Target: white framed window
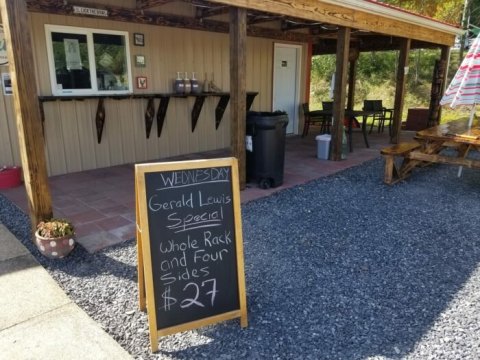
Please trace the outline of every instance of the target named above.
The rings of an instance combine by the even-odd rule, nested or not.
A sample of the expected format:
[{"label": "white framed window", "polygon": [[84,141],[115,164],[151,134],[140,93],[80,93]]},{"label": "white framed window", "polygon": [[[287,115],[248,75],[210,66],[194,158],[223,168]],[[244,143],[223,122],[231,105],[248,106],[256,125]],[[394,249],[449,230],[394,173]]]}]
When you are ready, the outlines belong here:
[{"label": "white framed window", "polygon": [[47,49],[52,93],[58,96],[123,94],[132,92],[132,82],[130,60],[129,40],[127,32],[53,25],[45,25]]}]

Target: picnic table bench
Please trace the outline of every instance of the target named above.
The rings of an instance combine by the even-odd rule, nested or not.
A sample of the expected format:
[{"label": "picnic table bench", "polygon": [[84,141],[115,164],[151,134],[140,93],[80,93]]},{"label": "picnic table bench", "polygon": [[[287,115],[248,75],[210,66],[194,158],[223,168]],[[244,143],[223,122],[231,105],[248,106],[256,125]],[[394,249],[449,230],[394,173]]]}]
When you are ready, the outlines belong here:
[{"label": "picnic table bench", "polygon": [[[460,120],[443,124],[417,132],[414,142],[407,142],[398,144],[382,149],[381,152],[385,159],[384,183],[391,185],[406,178],[411,172],[416,167],[428,165],[434,163],[441,163],[467,167],[470,168],[480,168],[480,160],[470,159],[467,156],[471,150],[480,148],[480,128],[477,123],[472,126],[468,126],[468,120]],[[446,148],[452,148],[452,155],[439,152]],[[403,159],[402,163],[398,165],[398,158]]]},{"label": "picnic table bench", "polygon": [[[414,150],[420,148],[420,143],[416,142],[407,142],[398,144],[385,148],[381,150],[381,154],[385,157],[385,161],[384,182],[388,184],[393,184],[398,181],[403,179],[408,176],[409,170],[407,173],[407,166],[410,161],[408,155]],[[403,161],[401,166],[397,166],[396,159],[398,157],[402,157]]]}]

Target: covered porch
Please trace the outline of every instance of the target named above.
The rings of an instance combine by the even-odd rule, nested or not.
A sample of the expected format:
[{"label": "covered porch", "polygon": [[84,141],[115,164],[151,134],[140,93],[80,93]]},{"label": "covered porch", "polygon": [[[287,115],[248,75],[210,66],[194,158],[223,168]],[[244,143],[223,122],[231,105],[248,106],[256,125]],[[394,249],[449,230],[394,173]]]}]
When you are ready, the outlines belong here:
[{"label": "covered porch", "polygon": [[[309,57],[319,53],[335,53],[337,57],[333,119],[343,119],[345,111],[352,103],[354,88],[355,53],[371,50],[365,44],[377,44],[400,50],[392,138],[384,140],[397,142],[399,138],[409,49],[423,46],[441,48],[444,60],[457,32],[457,28],[370,1],[349,0],[341,3],[329,0],[269,1],[237,1],[103,0],[90,2],[79,1],[74,5],[67,1],[23,1],[1,0],[0,4],[12,80],[13,98],[16,120],[9,116],[12,159],[24,169],[26,190],[33,227],[39,220],[66,214],[55,205],[55,182],[63,178],[50,175],[104,172],[106,167],[113,166],[112,172],[134,162],[154,161],[201,151],[217,151],[228,147],[227,152],[240,160],[240,186],[244,187],[246,91],[259,92],[251,110],[273,111],[279,108],[274,96],[275,82],[271,75],[274,64],[273,49],[277,41],[301,49],[297,97],[298,104],[306,99],[308,92]],[[98,71],[94,73],[96,61],[91,53],[91,86],[85,91],[69,87],[56,73],[56,55],[52,45],[65,46],[57,37],[75,42],[74,31],[80,31],[79,41],[92,38],[97,32],[105,32],[131,46],[133,53],[127,51],[125,57],[130,81],[121,93],[113,89],[101,89]],[[171,75],[180,70],[201,69],[226,90],[230,99],[227,109],[218,102],[214,113],[225,111],[224,121],[213,121],[212,93],[183,96],[171,93]],[[340,160],[342,135],[341,121],[332,130],[332,160]],[[157,138],[150,136],[155,113],[155,99],[160,99],[157,115]],[[298,105],[292,113],[297,133],[303,124]],[[206,109],[201,113],[201,104],[208,97]],[[308,180],[299,170],[292,174]],[[307,156],[296,164],[305,164],[309,161]],[[355,151],[347,162],[361,154]],[[324,167],[342,168],[341,163]],[[348,103],[346,99],[347,79],[349,83]],[[133,185],[126,198],[133,197]],[[289,62],[281,60],[281,67],[287,66]],[[287,156],[287,171],[292,170]],[[94,40],[87,40],[88,46],[93,46]],[[163,120],[168,124],[162,133]],[[174,101],[166,110],[170,97]],[[101,62],[106,63],[109,58],[104,56]],[[131,81],[135,77],[136,88]]]},{"label": "covered porch", "polygon": [[[95,251],[135,238],[134,164],[122,165],[50,177],[49,182],[51,187],[53,210],[56,217],[66,217],[75,224],[78,242],[90,252]],[[366,148],[361,133],[356,131],[353,135],[354,151],[347,154],[347,159],[339,161],[320,160],[316,158],[316,148],[315,137],[318,133],[319,129],[313,125],[308,137],[292,136],[286,138],[286,145],[284,183],[277,188],[261,189],[254,183],[248,183],[245,189],[241,191],[241,199],[243,203],[270,195],[281,190],[304,184],[310,181],[333,174],[348,168],[356,166],[380,156],[380,149],[388,145],[390,140],[388,135],[374,132],[369,136],[370,148]],[[27,198],[24,185],[16,188],[0,190],[0,192],[24,211],[28,212]],[[171,161],[230,156],[231,152],[227,149],[218,150],[179,156],[164,161]],[[409,140],[414,136],[414,132],[403,131],[401,140]],[[378,182],[383,183],[383,173],[378,173]]]}]

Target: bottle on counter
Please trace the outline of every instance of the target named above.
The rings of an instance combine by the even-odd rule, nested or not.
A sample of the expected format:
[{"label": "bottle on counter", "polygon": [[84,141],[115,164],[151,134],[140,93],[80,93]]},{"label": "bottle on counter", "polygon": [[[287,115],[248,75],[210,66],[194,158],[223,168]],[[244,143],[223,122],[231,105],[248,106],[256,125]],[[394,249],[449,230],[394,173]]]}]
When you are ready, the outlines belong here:
[{"label": "bottle on counter", "polygon": [[203,87],[203,91],[204,93],[208,93],[210,91],[208,77],[207,78],[207,74],[205,71],[205,77]]},{"label": "bottle on counter", "polygon": [[192,72],[192,78],[190,82],[191,82],[191,92],[195,94],[199,94],[203,91],[202,90],[198,81],[195,76],[195,72]]},{"label": "bottle on counter", "polygon": [[184,93],[186,94],[190,94],[192,89],[191,82],[188,76],[187,72],[185,72],[184,83]]},{"label": "bottle on counter", "polygon": [[185,93],[185,84],[183,79],[181,78],[180,73],[181,72],[177,72],[177,77],[175,81],[174,82],[174,92],[178,94],[182,94]]}]

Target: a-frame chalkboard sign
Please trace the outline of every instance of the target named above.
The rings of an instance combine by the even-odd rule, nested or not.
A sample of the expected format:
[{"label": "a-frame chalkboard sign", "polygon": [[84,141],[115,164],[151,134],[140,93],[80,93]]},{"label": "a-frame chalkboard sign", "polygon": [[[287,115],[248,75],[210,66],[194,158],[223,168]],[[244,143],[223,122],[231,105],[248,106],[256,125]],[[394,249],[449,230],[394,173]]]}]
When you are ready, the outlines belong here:
[{"label": "a-frame chalkboard sign", "polygon": [[152,353],[157,351],[159,337],[239,317],[242,328],[247,326],[247,316],[242,234],[237,160],[233,158],[219,159],[143,164],[135,165],[135,184],[136,204],[139,293],[140,309],[147,309]]}]

